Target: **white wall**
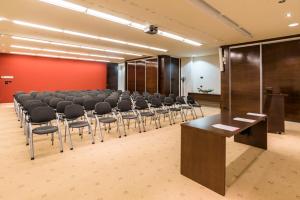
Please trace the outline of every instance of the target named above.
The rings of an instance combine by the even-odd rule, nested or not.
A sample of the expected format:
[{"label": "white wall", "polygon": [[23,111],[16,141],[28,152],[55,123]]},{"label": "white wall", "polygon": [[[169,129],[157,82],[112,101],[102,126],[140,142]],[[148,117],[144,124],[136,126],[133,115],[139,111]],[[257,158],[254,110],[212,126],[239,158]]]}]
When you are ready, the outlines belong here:
[{"label": "white wall", "polygon": [[118,66],[118,90],[120,90],[124,91],[125,89],[125,63],[120,63]]},{"label": "white wall", "polygon": [[[181,94],[186,96],[188,92],[198,92],[198,88],[202,85],[203,85],[203,89],[211,89],[215,90],[211,93],[218,94],[220,94],[221,83],[220,79],[220,75],[219,56],[218,54],[214,55],[204,56],[199,57],[187,58],[182,58],[182,62],[181,60],[182,66],[182,77],[183,77],[187,78],[184,84],[181,89],[183,91],[184,88],[184,95],[183,93]],[[203,79],[199,79],[202,75]]]}]

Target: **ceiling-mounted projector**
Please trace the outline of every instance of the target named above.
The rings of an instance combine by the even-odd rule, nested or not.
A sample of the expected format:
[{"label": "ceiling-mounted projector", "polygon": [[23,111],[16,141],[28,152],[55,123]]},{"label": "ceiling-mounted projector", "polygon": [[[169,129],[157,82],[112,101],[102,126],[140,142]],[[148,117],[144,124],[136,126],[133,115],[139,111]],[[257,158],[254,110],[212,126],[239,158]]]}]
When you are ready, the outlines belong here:
[{"label": "ceiling-mounted projector", "polygon": [[158,33],[158,27],[154,25],[150,25],[146,27],[144,31],[145,33],[153,35]]}]

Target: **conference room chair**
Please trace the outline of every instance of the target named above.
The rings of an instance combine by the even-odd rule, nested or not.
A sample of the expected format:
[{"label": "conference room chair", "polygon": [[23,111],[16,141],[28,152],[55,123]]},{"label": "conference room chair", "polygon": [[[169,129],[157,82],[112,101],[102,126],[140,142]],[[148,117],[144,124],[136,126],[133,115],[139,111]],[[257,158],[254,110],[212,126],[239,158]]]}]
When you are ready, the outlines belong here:
[{"label": "conference room chair", "polygon": [[[65,117],[64,115],[65,107],[69,105],[71,105],[74,103],[71,101],[64,101],[66,100],[58,102],[57,106],[56,107],[56,113],[57,117],[60,121],[64,122]],[[66,142],[66,138],[65,136],[65,140]]]},{"label": "conference room chair", "polygon": [[182,111],[181,107],[176,106],[176,105],[172,97],[166,97],[164,103],[164,105],[168,108],[171,113],[171,115],[173,120],[173,124],[175,124],[175,119],[177,116],[179,112],[181,119],[182,123],[183,122],[185,121],[183,115],[184,115],[183,113],[183,109]]},{"label": "conference room chair", "polygon": [[173,99],[174,103],[176,101],[176,97],[175,94],[171,93],[170,92],[169,97]]},{"label": "conference room chair", "polygon": [[179,105],[182,110],[184,115],[183,115],[185,119],[186,122],[187,118],[188,111],[190,111],[191,114],[194,120],[195,118],[196,120],[197,116],[195,116],[193,111],[193,107],[188,104],[185,100],[184,97],[180,96],[176,97],[176,104]]},{"label": "conference room chair", "polygon": [[[63,152],[63,148],[62,139],[61,133],[59,125],[59,121],[56,117],[55,111],[51,108],[47,106],[42,106],[44,107],[37,107],[33,109],[30,113],[28,120],[29,128],[29,136],[30,152],[31,160],[33,160],[35,155],[34,150],[33,135],[42,135],[51,134],[51,138],[52,146],[54,143],[54,133],[56,132],[58,133],[58,137],[60,149],[60,152]],[[55,120],[57,125],[53,125],[52,121]],[[38,125],[39,126],[34,128],[32,127],[36,125]]]},{"label": "conference room chair", "polygon": [[133,110],[131,101],[127,100],[121,100],[117,105],[118,113],[120,117],[124,130],[124,135],[127,136],[126,132],[125,121],[126,119],[127,123],[128,130],[130,126],[130,120],[135,120],[135,124],[138,124],[139,132],[140,134],[141,132],[141,130],[139,117],[135,110]]},{"label": "conference room chair", "polygon": [[50,99],[49,104],[49,106],[56,110],[57,106],[58,103],[62,101],[64,101],[64,99],[56,97],[52,97],[54,98]]},{"label": "conference room chair", "polygon": [[204,117],[204,116],[201,105],[196,101],[194,99],[192,96],[188,95],[187,98],[187,103],[191,106],[192,106],[194,114],[196,117],[197,119],[197,115],[195,109],[195,108],[199,108],[200,112],[201,112],[201,116]]},{"label": "conference room chair", "polygon": [[157,130],[158,128],[157,121],[157,117],[154,111],[151,110],[148,104],[144,98],[143,96],[138,96],[135,102],[135,109],[140,117],[140,120],[143,126],[144,133],[145,131],[146,133],[146,129],[145,127],[147,118],[151,118],[151,121],[154,120],[156,128]]},{"label": "conference room chair", "polygon": [[70,94],[68,94],[65,98],[66,101],[72,101],[73,103],[73,99],[76,98],[74,96],[70,96]]},{"label": "conference room chair", "polygon": [[108,97],[103,101],[109,103],[112,109],[115,110],[117,106],[119,100],[118,96],[117,98],[115,97]]},{"label": "conference room chair", "polygon": [[161,101],[161,99],[157,97],[153,97],[151,100],[151,108],[153,108],[156,115],[158,119],[159,126],[161,129],[161,114],[164,118],[164,120],[167,116],[169,118],[169,122],[171,126],[172,124],[172,118],[170,110],[165,108]]},{"label": "conference room chair", "polygon": [[24,119],[23,107],[26,101],[30,100],[34,100],[36,98],[34,98],[29,94],[23,94],[19,96],[18,99],[18,112],[19,110],[18,114],[20,122],[20,128],[22,128],[23,127]]},{"label": "conference room chair", "polygon": [[[111,123],[116,123],[118,132],[119,138],[121,138],[121,134],[119,124],[119,120],[115,113],[116,112],[113,112],[111,107],[109,103],[107,102],[100,102],[96,104],[95,107],[94,115],[96,119],[95,130],[95,136],[96,134],[97,127],[99,127],[99,136],[102,143],[104,140],[104,135],[101,128],[101,124],[105,125],[104,126],[104,130],[108,130],[108,134],[110,132],[111,128]],[[106,124],[108,124],[108,128],[107,129]]]},{"label": "conference room chair", "polygon": [[30,144],[29,143],[29,131],[28,120],[31,112],[34,108],[39,107],[45,107],[49,106],[45,103],[39,100],[29,100],[25,102],[23,109],[24,132],[24,133],[26,140],[26,145]]},{"label": "conference room chair", "polygon": [[85,100],[83,97],[78,97],[80,96],[76,97],[73,99],[73,103],[76,104],[83,106],[83,104]]},{"label": "conference room chair", "polygon": [[64,110],[65,128],[65,139],[66,137],[66,133],[68,132],[70,147],[71,150],[73,150],[73,144],[72,140],[71,133],[70,129],[79,129],[79,136],[81,136],[81,140],[83,137],[83,131],[86,126],[88,129],[88,133],[90,134],[92,143],[93,144],[95,143],[94,136],[94,134],[92,134],[92,128],[89,120],[87,115],[84,111],[83,107],[80,105],[76,104],[72,104],[67,106],[66,106]]}]

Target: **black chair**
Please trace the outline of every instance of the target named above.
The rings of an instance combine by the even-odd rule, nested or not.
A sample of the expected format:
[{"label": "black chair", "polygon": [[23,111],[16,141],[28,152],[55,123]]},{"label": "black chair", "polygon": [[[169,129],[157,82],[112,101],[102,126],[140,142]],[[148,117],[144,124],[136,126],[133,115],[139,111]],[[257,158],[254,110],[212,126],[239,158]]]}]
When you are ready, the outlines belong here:
[{"label": "black chair", "polygon": [[[95,142],[94,138],[94,134],[92,134],[92,128],[86,113],[84,111],[83,107],[80,105],[76,104],[72,104],[65,107],[64,113],[65,125],[65,141],[66,139],[66,132],[68,132],[70,145],[70,149],[73,150],[73,145],[71,135],[70,128],[75,129],[79,129],[79,134],[81,137],[82,139],[83,135],[83,129],[86,127],[88,127],[88,131],[91,136],[92,144],[96,143]],[[82,121],[81,118],[84,118]]]},{"label": "black chair", "polygon": [[117,106],[120,117],[121,120],[123,125],[124,131],[124,135],[126,136],[125,124],[124,120],[127,120],[127,125],[129,130],[130,123],[130,120],[135,120],[135,124],[136,122],[138,125],[139,131],[141,134],[140,122],[138,114],[132,109],[132,105],[131,101],[127,100],[121,100],[118,104]]},{"label": "black chair", "polygon": [[115,109],[117,106],[118,102],[118,98],[115,98],[109,97],[107,98],[106,98],[104,102],[105,102],[109,103],[112,109]]},{"label": "black chair", "polygon": [[58,103],[62,101],[64,101],[64,99],[55,97],[51,99],[50,98],[49,105],[49,106],[53,108],[54,109],[56,109]]},{"label": "black chair", "polygon": [[64,121],[64,115],[65,107],[69,105],[71,105],[74,103],[71,101],[61,101],[57,104],[56,109],[56,113],[59,120]]},{"label": "black chair", "polygon": [[[34,158],[33,134],[40,135],[51,134],[51,138],[52,144],[53,146],[54,140],[54,133],[57,132],[60,146],[60,152],[63,152],[63,147],[60,129],[59,126],[59,121],[56,117],[55,111],[51,108],[47,106],[43,106],[45,107],[37,107],[33,109],[30,113],[28,121],[29,127],[29,138],[30,150],[31,160],[35,159]],[[52,125],[52,120],[56,120],[56,126]],[[33,128],[31,127],[34,125],[39,125],[39,127]]]},{"label": "black chair", "polygon": [[145,133],[146,131],[145,127],[146,123],[146,118],[148,117],[152,118],[151,119],[150,123],[153,119],[155,121],[156,129],[158,129],[157,121],[157,117],[154,111],[151,110],[148,104],[144,98],[142,97],[144,96],[140,96],[140,98],[137,98],[135,104],[135,109],[138,113],[141,119],[141,120],[143,127]]},{"label": "black chair", "polygon": [[160,128],[161,128],[161,125],[160,118],[162,114],[165,120],[166,115],[169,119],[169,122],[171,126],[172,124],[172,118],[170,110],[165,108],[161,101],[159,97],[153,97],[151,101],[151,107],[154,108],[154,113],[155,111],[156,116],[158,116],[158,120]]},{"label": "black chair", "polygon": [[[194,119],[198,118],[196,117],[198,116],[195,116],[193,111],[193,107],[187,104],[187,102],[183,99],[185,98],[181,96],[177,96],[179,97],[176,97],[176,104],[179,105],[182,110],[184,115],[183,115],[185,119],[186,122],[187,118],[188,111],[190,111],[193,118]],[[185,111],[187,112],[184,112]]]},{"label": "black chair", "polygon": [[76,104],[83,106],[85,99],[82,97],[76,97],[73,99],[73,103]]},{"label": "black chair", "polygon": [[182,122],[184,122],[184,120],[182,110],[180,107],[176,107],[175,103],[172,97],[166,97],[164,103],[164,105],[168,108],[172,115],[173,123],[174,125],[175,123],[175,118],[177,115],[179,111],[181,118]]},{"label": "black chair", "polygon": [[191,106],[192,106],[194,114],[196,117],[197,119],[197,115],[195,109],[195,108],[199,108],[202,116],[203,118],[204,116],[201,105],[197,102],[196,102],[192,96],[188,95],[187,98],[187,103]]},{"label": "black chair", "polygon": [[[112,123],[116,123],[117,125],[117,129],[119,136],[120,139],[121,137],[121,136],[119,125],[119,121],[115,113],[113,112],[111,107],[109,103],[107,102],[100,102],[96,104],[94,114],[96,118],[95,133],[96,135],[97,126],[99,126],[100,136],[101,142],[105,141],[104,140],[104,136],[101,129],[101,123],[105,125],[108,124],[109,124],[108,133],[110,130],[110,124]],[[105,128],[106,130],[106,127]]]}]

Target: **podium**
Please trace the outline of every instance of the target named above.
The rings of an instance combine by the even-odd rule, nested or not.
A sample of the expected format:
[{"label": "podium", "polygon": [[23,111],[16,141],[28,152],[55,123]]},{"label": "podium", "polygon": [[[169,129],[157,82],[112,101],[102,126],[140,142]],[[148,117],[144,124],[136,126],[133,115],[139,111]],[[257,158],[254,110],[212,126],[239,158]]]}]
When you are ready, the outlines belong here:
[{"label": "podium", "polygon": [[284,125],[285,117],[285,106],[284,108],[285,102],[285,98],[286,94],[279,93],[275,93],[271,90],[267,90],[266,94],[265,92],[264,112],[268,117],[268,132],[271,133],[277,133],[282,134],[280,133],[285,132],[285,123]]}]

